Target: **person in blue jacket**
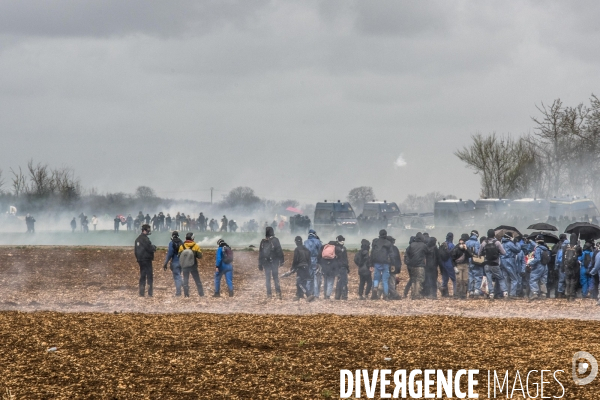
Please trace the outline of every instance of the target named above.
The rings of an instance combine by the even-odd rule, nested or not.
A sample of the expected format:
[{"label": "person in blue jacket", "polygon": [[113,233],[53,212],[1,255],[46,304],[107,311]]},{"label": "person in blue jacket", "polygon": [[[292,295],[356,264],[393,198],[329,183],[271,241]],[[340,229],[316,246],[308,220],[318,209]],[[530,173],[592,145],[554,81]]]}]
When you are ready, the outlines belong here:
[{"label": "person in blue jacket", "polygon": [[583,248],[582,254],[578,258],[580,265],[580,281],[582,288],[582,297],[587,298],[589,293],[593,287],[594,282],[593,281],[591,272],[593,269],[594,256],[594,252],[593,243],[587,240]]},{"label": "person in blue jacket", "polygon": [[[593,277],[599,273],[600,271],[600,243],[599,241],[596,245],[595,255],[594,258],[593,267],[590,273]],[[597,305],[600,305],[600,299],[599,297]]]},{"label": "person in blue jacket", "polygon": [[534,249],[534,258],[528,264],[528,268],[530,271],[529,287],[530,285],[530,299],[534,300],[537,299],[546,299],[546,288],[548,269],[547,263],[544,265],[544,252],[547,252],[547,259],[550,260],[550,251],[544,242],[544,239],[542,235],[538,235],[535,239],[536,241],[536,245]]},{"label": "person in blue jacket", "polygon": [[511,232],[506,232],[502,239],[502,245],[506,253],[500,257],[502,269],[508,288],[508,293],[510,297],[517,297],[518,277],[520,274],[517,267],[516,258],[521,251],[521,248],[514,242]]},{"label": "person in blue jacket", "polygon": [[227,287],[228,285],[229,297],[233,297],[234,293],[233,288],[233,268],[232,264],[226,264],[224,261],[225,255],[224,253],[226,248],[230,248],[227,244],[222,238],[217,241],[218,247],[216,254],[215,273],[214,282],[215,292],[213,297],[220,297],[220,289],[221,279],[223,275],[225,276]]},{"label": "person in blue jacket", "polygon": [[441,270],[442,274],[442,282],[440,288],[441,293],[442,297],[448,297],[449,295],[448,284],[450,279],[452,281],[453,289],[453,293],[456,293],[457,290],[456,285],[456,276],[454,268],[454,263],[452,259],[451,254],[455,246],[453,243],[454,234],[450,231],[446,236],[446,241],[441,244],[438,253],[440,256],[442,266]]},{"label": "person in blue jacket", "polygon": [[315,230],[311,229],[310,228],[309,233],[307,240],[304,242],[304,246],[310,251],[311,255],[311,265],[309,270],[312,281],[312,284],[310,290],[314,297],[317,298],[319,297],[322,280],[322,275],[318,265],[318,259],[321,253],[323,245],[317,234]]},{"label": "person in blue jacket", "polygon": [[171,260],[170,268],[172,272],[176,290],[175,296],[181,296],[182,280],[182,270],[179,261],[179,248],[183,243],[179,236],[177,231],[172,232],[171,240],[169,244],[167,254],[163,267],[164,271],[168,270],[167,269],[167,265]]},{"label": "person in blue jacket", "polygon": [[[483,265],[474,265],[472,257],[469,260],[468,287],[468,291],[469,297],[480,296],[482,295],[481,288],[484,268]],[[469,239],[465,244],[470,251],[474,255],[478,255],[480,248],[479,234],[477,230],[473,230]]]}]

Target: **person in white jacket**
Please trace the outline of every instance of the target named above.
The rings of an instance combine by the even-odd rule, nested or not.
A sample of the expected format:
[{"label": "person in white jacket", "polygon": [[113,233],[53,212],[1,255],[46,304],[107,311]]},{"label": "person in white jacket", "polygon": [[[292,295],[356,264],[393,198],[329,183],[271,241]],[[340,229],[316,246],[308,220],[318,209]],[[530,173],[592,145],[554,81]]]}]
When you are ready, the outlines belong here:
[{"label": "person in white jacket", "polygon": [[94,214],[91,220],[91,222],[94,228],[94,231],[96,231],[97,223],[98,223],[98,219]]}]

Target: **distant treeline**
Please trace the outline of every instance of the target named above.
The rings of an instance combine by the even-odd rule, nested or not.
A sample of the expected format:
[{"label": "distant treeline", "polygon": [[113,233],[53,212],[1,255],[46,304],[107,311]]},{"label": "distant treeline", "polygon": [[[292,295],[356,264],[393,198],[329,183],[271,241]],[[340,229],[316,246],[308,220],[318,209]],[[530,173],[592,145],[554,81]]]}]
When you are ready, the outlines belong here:
[{"label": "distant treeline", "polygon": [[456,156],[481,177],[481,196],[488,198],[516,198],[529,197],[550,199],[555,197],[588,196],[600,202],[600,99],[592,94],[589,105],[565,106],[559,98],[550,105],[541,104],[537,107],[539,115],[531,118],[534,124],[532,133],[518,137],[493,133],[488,135],[475,134],[471,145],[455,152]]}]

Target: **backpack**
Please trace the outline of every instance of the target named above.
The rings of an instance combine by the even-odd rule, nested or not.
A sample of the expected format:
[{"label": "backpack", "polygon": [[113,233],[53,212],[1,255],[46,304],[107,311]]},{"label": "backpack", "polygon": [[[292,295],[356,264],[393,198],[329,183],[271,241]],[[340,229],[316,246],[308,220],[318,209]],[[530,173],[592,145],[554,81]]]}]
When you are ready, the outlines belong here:
[{"label": "backpack", "polygon": [[546,266],[550,263],[551,257],[550,251],[547,249],[543,250],[542,249],[541,256],[541,261],[540,259],[541,265]]},{"label": "backpack", "polygon": [[390,263],[389,256],[389,249],[384,246],[388,240],[379,238],[372,241],[371,257],[374,263],[379,263],[388,264]]},{"label": "backpack", "polygon": [[270,262],[273,260],[274,250],[274,246],[270,239],[271,238],[267,239],[263,239],[261,242],[260,249],[260,256],[261,260],[265,261]]},{"label": "backpack", "polygon": [[445,262],[449,260],[451,256],[448,246],[448,242],[444,242],[440,245],[439,250],[439,254],[442,261]]},{"label": "backpack", "polygon": [[326,260],[332,260],[336,258],[335,249],[335,245],[327,244],[323,247],[322,254],[322,258]]},{"label": "backpack", "polygon": [[180,247],[184,243],[180,240],[182,239],[177,238],[177,239],[172,240],[172,247],[175,255],[177,255]]},{"label": "backpack", "polygon": [[365,277],[370,276],[371,272],[368,265],[368,251],[367,254],[363,259],[362,253],[363,251],[361,250],[355,254],[354,260],[355,264],[359,267],[358,270],[359,276],[361,276]]},{"label": "backpack", "polygon": [[486,263],[491,266],[497,266],[500,253],[497,247],[496,246],[496,242],[497,241],[493,240],[491,241],[487,241],[484,247],[484,251],[485,259]]},{"label": "backpack", "polygon": [[191,247],[187,248],[185,248],[182,252],[179,257],[180,265],[183,268],[190,268],[196,266],[195,257],[196,259],[195,254]]},{"label": "backpack", "polygon": [[478,256],[478,254],[475,247],[473,246],[472,245],[469,249],[470,253],[472,254],[472,258],[471,260],[473,265],[477,266],[481,266],[484,265],[485,261],[485,258],[483,257]]},{"label": "backpack", "polygon": [[577,253],[575,248],[570,246],[566,246],[568,247],[564,250],[563,257],[563,264],[565,269],[570,269],[568,270],[575,271],[577,268],[577,264],[578,260]]},{"label": "backpack", "polygon": [[232,264],[234,257],[232,249],[228,246],[224,246],[222,250],[222,264]]}]

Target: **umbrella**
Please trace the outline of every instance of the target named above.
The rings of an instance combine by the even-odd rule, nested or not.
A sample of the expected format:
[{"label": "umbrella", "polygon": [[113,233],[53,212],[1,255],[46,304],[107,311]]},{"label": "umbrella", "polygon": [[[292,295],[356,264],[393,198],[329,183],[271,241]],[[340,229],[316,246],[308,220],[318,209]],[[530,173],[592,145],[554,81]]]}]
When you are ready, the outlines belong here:
[{"label": "umbrella", "polygon": [[535,239],[538,235],[542,235],[544,238],[544,242],[548,244],[555,244],[559,242],[560,240],[557,236],[551,233],[547,232],[534,232],[530,234],[529,238],[535,240]]},{"label": "umbrella", "polygon": [[529,226],[527,229],[530,229],[542,231],[558,231],[558,229],[554,226],[547,223],[537,223]]},{"label": "umbrella", "polygon": [[585,240],[594,240],[600,238],[600,226],[586,222],[576,222],[571,224],[565,229],[565,233],[573,233],[578,234],[580,239]]},{"label": "umbrella", "polygon": [[522,235],[517,228],[510,226],[504,225],[500,225],[500,226],[494,229],[496,238],[499,240],[503,237],[505,233],[509,232],[514,236],[512,237],[518,236],[522,236]]},{"label": "umbrella", "polygon": [[302,210],[301,210],[297,208],[291,207],[287,207],[286,210],[291,212],[299,214],[303,214]]}]

